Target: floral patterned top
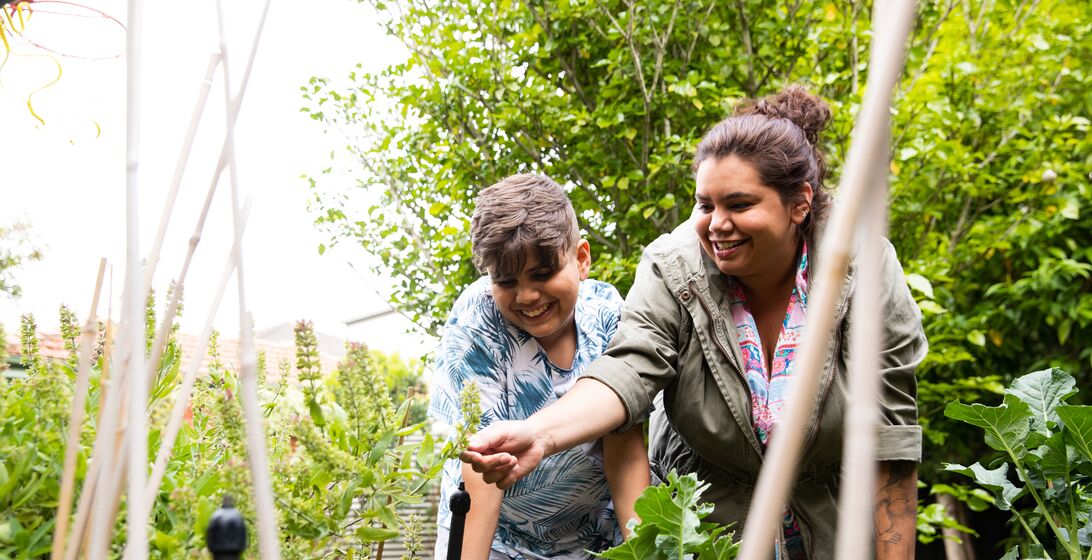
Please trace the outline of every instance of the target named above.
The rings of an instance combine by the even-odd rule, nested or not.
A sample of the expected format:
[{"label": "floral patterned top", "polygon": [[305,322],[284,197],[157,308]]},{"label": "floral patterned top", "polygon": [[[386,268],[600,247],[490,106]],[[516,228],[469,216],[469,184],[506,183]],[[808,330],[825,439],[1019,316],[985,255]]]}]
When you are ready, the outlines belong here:
[{"label": "floral patterned top", "polygon": [[[594,280],[581,281],[575,313],[577,332],[577,349],[571,369],[554,366],[534,338],[504,319],[493,300],[488,276],[470,285],[457,300],[442,336],[431,388],[430,416],[438,428],[455,426],[460,420],[459,394],[465,383],[472,380],[478,384],[483,412],[482,428],[498,420],[522,420],[555,401],[571,388],[588,365],[604,351],[618,326],[623,300],[612,285]],[[546,458],[532,473],[505,491],[490,557],[517,560],[594,558],[588,551],[602,551],[620,542],[620,533],[603,468],[601,440],[596,440]],[[435,559],[445,559],[451,518],[448,500],[461,478],[461,464],[457,459],[444,464]]]},{"label": "floral patterned top", "polygon": [[737,282],[732,285],[730,311],[737,330],[745,374],[752,396],[752,416],[756,434],[763,445],[767,445],[771,433],[781,416],[788,390],[788,385],[794,370],[795,353],[802,341],[806,316],[808,253],[804,243],[796,272],[795,283],[771,364],[771,371],[767,371],[760,338],[754,318],[749,309],[741,285]]}]

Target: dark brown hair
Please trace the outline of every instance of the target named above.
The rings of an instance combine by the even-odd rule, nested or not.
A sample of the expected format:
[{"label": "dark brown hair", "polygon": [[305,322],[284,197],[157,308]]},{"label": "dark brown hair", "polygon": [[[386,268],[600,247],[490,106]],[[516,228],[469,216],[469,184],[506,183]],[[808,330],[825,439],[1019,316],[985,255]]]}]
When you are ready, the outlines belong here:
[{"label": "dark brown hair", "polygon": [[756,100],[745,100],[735,108],[733,115],[719,122],[705,134],[699,144],[694,158],[693,169],[695,173],[702,162],[710,157],[718,160],[731,156],[739,157],[754,166],[762,182],[778,192],[783,202],[788,203],[798,195],[805,181],[811,185],[814,193],[809,213],[800,229],[810,243],[816,223],[824,220],[830,204],[830,195],[823,189],[826,170],[823,154],[818,148],[819,134],[831,121],[831,112],[828,104],[801,86],[792,85],[775,94]]},{"label": "dark brown hair", "polygon": [[564,189],[545,175],[518,174],[506,178],[479,192],[471,223],[471,234],[473,262],[480,272],[500,278],[518,276],[522,271],[530,255],[536,255],[541,266],[555,270],[563,266],[563,255],[577,243],[579,236],[575,211]]}]

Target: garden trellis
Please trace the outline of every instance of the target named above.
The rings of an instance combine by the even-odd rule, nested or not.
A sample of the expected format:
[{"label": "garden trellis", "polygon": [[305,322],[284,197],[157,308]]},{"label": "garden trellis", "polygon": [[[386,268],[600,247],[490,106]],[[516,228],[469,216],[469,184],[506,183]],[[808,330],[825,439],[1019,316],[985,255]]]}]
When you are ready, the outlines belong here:
[{"label": "garden trellis", "polygon": [[[139,110],[141,1],[128,1],[126,188],[126,267],[122,314],[117,350],[111,353],[109,327],[104,362],[109,365],[113,356],[114,375],[108,384],[103,375],[100,420],[70,535],[67,530],[75,472],[75,454],[79,447],[79,428],[87,398],[87,386],[100,288],[105,264],[101,265],[92,305],[84,330],[68,438],[57,524],[52,547],[52,559],[103,558],[110,548],[124,481],[128,481],[126,560],[148,558],[148,520],[211,333],[212,321],[232,272],[238,280],[243,371],[241,396],[247,422],[248,446],[258,508],[258,527],[262,558],[279,559],[276,523],[264,444],[264,428],[257,398],[254,347],[246,308],[241,241],[251,201],[240,202],[232,148],[233,131],[271,2],[265,1],[238,93],[233,94],[227,66],[224,27],[220,24],[221,52],[211,55],[169,190],[153,247],[141,272],[138,231]],[[177,396],[166,431],[161,436],[159,452],[149,478],[147,441],[148,386],[155,379],[184,290],[186,274],[201,236],[221,174],[227,167],[231,173],[234,239],[216,297],[209,312],[199,350]],[[183,176],[217,65],[223,69],[228,128],[214,174],[168,306],[144,366],[145,303]]]}]

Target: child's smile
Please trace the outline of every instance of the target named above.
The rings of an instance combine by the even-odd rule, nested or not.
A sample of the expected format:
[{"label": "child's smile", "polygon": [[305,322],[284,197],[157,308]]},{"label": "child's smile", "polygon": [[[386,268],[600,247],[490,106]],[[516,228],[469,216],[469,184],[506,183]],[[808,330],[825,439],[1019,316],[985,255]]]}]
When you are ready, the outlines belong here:
[{"label": "child's smile", "polygon": [[[574,317],[579,294],[580,282],[587,277],[590,266],[590,249],[586,241],[582,240],[566,255],[559,259],[560,267],[556,269],[542,266],[537,256],[531,254],[517,277],[492,277],[492,292],[496,305],[504,318],[536,339],[549,356],[558,343],[566,347],[575,347],[576,333]],[[570,357],[559,362],[572,361]]]}]

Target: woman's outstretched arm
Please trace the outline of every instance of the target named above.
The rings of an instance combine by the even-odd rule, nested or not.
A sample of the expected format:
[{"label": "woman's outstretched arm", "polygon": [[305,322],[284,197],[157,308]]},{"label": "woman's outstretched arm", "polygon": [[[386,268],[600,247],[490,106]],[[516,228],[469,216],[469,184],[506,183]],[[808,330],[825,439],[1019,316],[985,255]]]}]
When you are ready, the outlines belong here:
[{"label": "woman's outstretched arm", "polygon": [[626,410],[616,393],[606,385],[594,379],[582,378],[561,398],[523,421],[509,421],[495,422],[472,437],[468,449],[461,456],[463,461],[470,464],[475,471],[481,473],[484,481],[505,489],[532,471],[544,457],[601,437],[626,422]]}]

